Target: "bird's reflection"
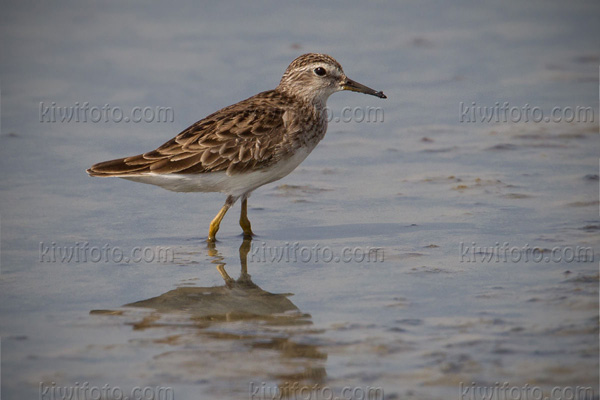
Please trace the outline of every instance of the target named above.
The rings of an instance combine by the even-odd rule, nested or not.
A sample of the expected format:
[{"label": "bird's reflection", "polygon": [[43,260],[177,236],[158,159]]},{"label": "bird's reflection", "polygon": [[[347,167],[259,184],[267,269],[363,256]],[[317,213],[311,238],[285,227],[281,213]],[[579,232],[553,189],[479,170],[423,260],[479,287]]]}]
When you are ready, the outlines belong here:
[{"label": "bird's reflection", "polygon": [[291,324],[310,324],[310,316],[302,313],[288,298],[289,294],[275,294],[263,290],[252,281],[247,269],[247,256],[251,248],[251,239],[245,239],[239,249],[241,271],[238,279],[233,279],[226,271],[224,258],[217,249],[213,242],[208,245],[208,253],[225,283],[221,286],[205,287],[180,287],[153,298],[139,301],[124,305],[128,307],[140,307],[151,308],[162,313],[185,311],[195,320],[218,321],[228,321],[248,319],[277,320]]},{"label": "bird's reflection", "polygon": [[[251,239],[244,239],[239,249],[241,272],[236,280],[227,273],[225,259],[214,243],[208,245],[208,255],[224,281],[224,285],[208,287],[179,287],[155,297],[127,304],[123,307],[152,309],[130,323],[135,331],[161,327],[170,327],[169,335],[156,340],[157,344],[169,344],[175,346],[175,350],[168,352],[169,365],[180,364],[192,369],[189,373],[194,376],[203,372],[203,366],[215,361],[210,359],[202,360],[216,348],[231,346],[239,349],[239,345],[232,344],[232,338],[247,352],[224,351],[221,357],[232,361],[220,363],[223,368],[231,369],[239,368],[245,357],[247,365],[242,370],[255,370],[265,369],[263,376],[280,382],[278,391],[285,397],[285,388],[296,382],[301,386],[322,382],[326,374],[324,365],[327,355],[316,346],[298,339],[317,332],[311,328],[312,323],[310,315],[303,313],[288,298],[291,294],[278,294],[267,292],[253,282],[248,271],[247,257],[251,247]],[[268,363],[261,362],[255,365],[257,355],[270,359]],[[196,349],[197,353],[193,363],[187,358],[194,352],[189,349]],[[186,333],[173,335],[172,330],[178,327]],[[109,311],[95,310],[93,314],[115,313]],[[189,327],[199,328],[189,333]],[[244,380],[243,372],[238,379]],[[126,311],[118,314],[127,315]],[[213,370],[205,372],[210,374]]]}]

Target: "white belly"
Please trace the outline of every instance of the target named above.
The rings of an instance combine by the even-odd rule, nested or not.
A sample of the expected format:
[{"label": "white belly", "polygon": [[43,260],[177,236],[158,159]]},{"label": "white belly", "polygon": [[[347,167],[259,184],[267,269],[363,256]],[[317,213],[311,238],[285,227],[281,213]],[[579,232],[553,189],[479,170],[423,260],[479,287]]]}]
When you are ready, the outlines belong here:
[{"label": "white belly", "polygon": [[304,148],[300,148],[293,156],[270,167],[256,171],[236,174],[232,175],[227,175],[225,171],[196,174],[154,174],[152,173],[140,175],[121,176],[121,178],[138,182],[156,185],[172,191],[181,192],[220,192],[237,197],[251,192],[261,186],[280,179],[292,172],[308,155],[312,149]]}]

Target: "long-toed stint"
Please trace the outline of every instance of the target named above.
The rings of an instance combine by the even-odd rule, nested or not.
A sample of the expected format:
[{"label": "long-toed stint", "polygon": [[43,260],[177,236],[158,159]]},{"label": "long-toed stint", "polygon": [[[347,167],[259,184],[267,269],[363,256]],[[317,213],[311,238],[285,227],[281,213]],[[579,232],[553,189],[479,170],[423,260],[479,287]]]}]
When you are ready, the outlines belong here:
[{"label": "long-toed stint", "polygon": [[180,192],[222,192],[227,194],[226,202],[210,224],[208,240],[214,241],[221,222],[228,209],[241,197],[240,225],[246,237],[253,236],[250,222],[247,215],[247,200],[251,193],[259,187],[282,178],[294,170],[310,153],[324,136],[327,128],[326,102],[330,95],[338,91],[347,90],[368,94],[381,98],[386,98],[383,92],[374,90],[348,78],[337,61],[328,55],[309,53],[296,58],[287,68],[278,86],[273,90],[263,92],[220,110],[195,123],[155,150],[139,155],[98,163],[87,170],[88,175],[103,177],[118,177],[139,182],[157,185],[169,190]]}]

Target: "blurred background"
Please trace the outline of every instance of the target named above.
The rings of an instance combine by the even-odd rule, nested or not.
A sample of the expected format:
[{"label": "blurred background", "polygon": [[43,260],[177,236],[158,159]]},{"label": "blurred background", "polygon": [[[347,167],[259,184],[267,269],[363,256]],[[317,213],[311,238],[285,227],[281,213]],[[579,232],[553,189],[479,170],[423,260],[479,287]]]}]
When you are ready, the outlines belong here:
[{"label": "blurred background", "polygon": [[[3,399],[68,398],[69,389],[91,398],[116,399],[203,398],[478,399],[488,390],[506,398],[598,399],[598,215],[598,84],[600,57],[600,5],[595,1],[457,1],[295,2],[135,2],[1,1],[0,48],[0,318],[1,394]],[[94,163],[152,150],[204,116],[257,93],[274,88],[291,60],[306,52],[328,53],[339,61],[350,78],[387,94],[387,100],[345,92],[330,97],[331,120],[326,138],[294,173],[253,193],[248,212],[257,236],[251,243],[241,240],[236,207],[224,219],[216,247],[206,246],[207,225],[225,200],[221,194],[181,194],[123,180],[89,178],[84,170]]]}]

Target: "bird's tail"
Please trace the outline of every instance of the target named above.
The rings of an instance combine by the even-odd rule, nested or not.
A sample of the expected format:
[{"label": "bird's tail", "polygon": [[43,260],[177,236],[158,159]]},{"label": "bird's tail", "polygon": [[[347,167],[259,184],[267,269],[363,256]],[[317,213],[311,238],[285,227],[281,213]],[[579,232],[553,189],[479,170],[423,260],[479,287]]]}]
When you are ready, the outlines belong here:
[{"label": "bird's tail", "polygon": [[137,156],[129,157],[106,161],[95,164],[85,171],[91,176],[106,177],[116,176],[139,175],[150,171],[148,160],[143,157],[143,155],[139,155]]}]

